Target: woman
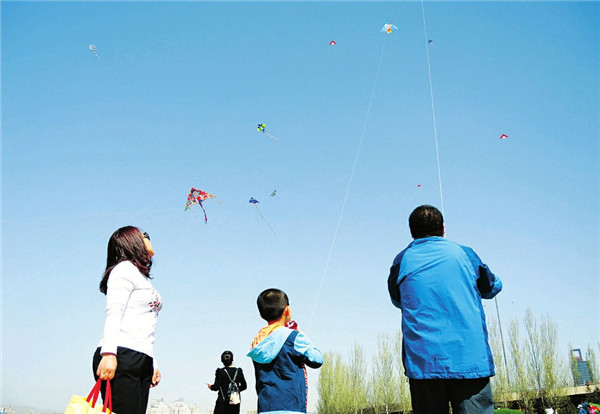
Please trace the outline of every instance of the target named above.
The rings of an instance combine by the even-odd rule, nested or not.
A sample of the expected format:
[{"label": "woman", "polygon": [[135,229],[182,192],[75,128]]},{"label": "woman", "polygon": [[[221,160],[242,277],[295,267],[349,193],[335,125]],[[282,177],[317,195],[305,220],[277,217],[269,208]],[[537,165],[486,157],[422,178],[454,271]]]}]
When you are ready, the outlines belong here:
[{"label": "woman", "polygon": [[[150,270],[154,253],[148,234],[142,232],[136,227],[128,226],[116,230],[109,240],[107,252],[107,264],[100,285],[100,291],[107,296],[106,314],[103,338],[93,357],[93,368],[96,380],[100,378],[111,381],[113,411],[120,414],[145,414],[149,395],[149,388],[156,386],[160,382],[161,376],[153,357],[154,336],[158,314],[162,306],[162,299],[150,282]],[[102,389],[104,399],[104,385]]]},{"label": "woman", "polygon": [[213,414],[239,414],[240,410],[240,404],[231,404],[227,396],[230,383],[233,382],[237,385],[239,392],[243,391],[248,387],[241,368],[232,367],[233,359],[233,353],[230,351],[224,351],[221,356],[221,361],[225,368],[218,368],[215,373],[215,379],[214,384],[206,383],[209,389],[213,391],[218,391],[218,396]]}]

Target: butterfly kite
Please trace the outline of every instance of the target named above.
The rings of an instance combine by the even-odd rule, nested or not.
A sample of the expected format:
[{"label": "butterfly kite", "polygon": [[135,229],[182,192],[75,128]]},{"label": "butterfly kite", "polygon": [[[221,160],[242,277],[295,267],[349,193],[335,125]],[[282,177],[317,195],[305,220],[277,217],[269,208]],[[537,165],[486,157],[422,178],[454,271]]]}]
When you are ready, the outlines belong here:
[{"label": "butterfly kite", "polygon": [[186,201],[185,210],[186,211],[192,206],[196,204],[200,205],[204,213],[205,219],[205,223],[207,223],[207,215],[202,203],[204,201],[211,198],[216,198],[216,196],[214,195],[192,187]]},{"label": "butterfly kite", "polygon": [[275,136],[272,135],[266,131],[266,124],[262,123],[263,124],[259,123],[257,129],[257,131],[261,132],[270,138],[272,141],[279,140],[279,138]]},{"label": "butterfly kite", "polygon": [[99,58],[98,54],[97,54],[95,45],[90,44],[89,47],[89,48],[94,54],[97,58]]},{"label": "butterfly kite", "polygon": [[265,218],[260,211],[260,210],[257,205],[260,202],[252,197],[251,197],[249,201],[249,203],[253,204],[261,217],[265,222],[274,234],[276,234],[269,223]]},{"label": "butterfly kite", "polygon": [[382,27],[381,32],[385,32],[389,34],[392,33],[392,30],[396,30],[398,29],[394,24],[390,23],[387,23]]}]

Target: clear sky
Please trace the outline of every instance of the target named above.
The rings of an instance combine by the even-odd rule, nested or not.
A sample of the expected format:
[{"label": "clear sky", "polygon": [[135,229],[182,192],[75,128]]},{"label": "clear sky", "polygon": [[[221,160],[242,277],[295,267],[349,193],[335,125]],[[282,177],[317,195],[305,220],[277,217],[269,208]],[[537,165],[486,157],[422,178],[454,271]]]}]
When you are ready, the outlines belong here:
[{"label": "clear sky", "polygon": [[[150,233],[156,253],[152,274],[165,303],[159,317],[155,348],[163,379],[150,398],[179,399],[210,407],[216,397],[203,383],[213,380],[222,350],[230,349],[249,380],[250,390],[243,393],[243,410],[255,407],[253,367],[245,354],[262,323],[255,306],[256,295],[265,288],[278,287],[288,292],[295,321],[322,350],[347,355],[355,342],[372,355],[379,332],[396,333],[401,313],[390,304],[386,282],[393,257],[411,241],[406,217],[419,203],[441,205],[427,58],[429,50],[447,237],[473,248],[505,284],[497,300],[503,325],[532,308],[536,316],[548,315],[558,324],[561,349],[598,343],[599,252],[599,6],[598,2],[425,2],[426,37],[420,2],[1,2],[2,147],[2,376],[0,404],[28,405],[62,412],[72,393],[84,394],[92,387],[91,357],[103,330],[105,298],[97,289],[105,265],[107,240],[116,228],[133,224]],[[183,210],[191,186],[216,194],[220,203],[206,200],[207,225],[200,209]],[[249,200],[250,196],[260,200],[259,209],[277,234],[272,233]],[[255,128],[260,121],[280,140],[273,142]],[[387,21],[399,27],[390,36],[379,31]],[[315,406],[317,373],[312,373],[311,407]],[[494,302],[486,302],[487,317],[495,316]],[[98,58],[88,49],[95,44]]]}]

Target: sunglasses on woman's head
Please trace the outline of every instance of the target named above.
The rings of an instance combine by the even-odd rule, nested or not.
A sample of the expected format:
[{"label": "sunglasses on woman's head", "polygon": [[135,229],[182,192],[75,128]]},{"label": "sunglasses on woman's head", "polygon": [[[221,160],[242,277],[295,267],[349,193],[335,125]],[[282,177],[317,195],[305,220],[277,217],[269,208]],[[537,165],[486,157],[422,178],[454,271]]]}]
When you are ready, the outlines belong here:
[{"label": "sunglasses on woman's head", "polygon": [[146,239],[150,240],[150,237],[147,232],[143,232],[145,233],[142,233],[143,238],[147,238]]}]

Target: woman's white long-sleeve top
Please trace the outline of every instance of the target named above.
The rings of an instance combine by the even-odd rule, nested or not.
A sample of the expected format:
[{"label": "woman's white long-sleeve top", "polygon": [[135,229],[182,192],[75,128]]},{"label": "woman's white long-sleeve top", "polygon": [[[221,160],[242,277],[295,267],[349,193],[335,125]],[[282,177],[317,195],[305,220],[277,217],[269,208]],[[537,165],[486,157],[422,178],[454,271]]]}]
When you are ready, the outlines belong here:
[{"label": "woman's white long-sleeve top", "polygon": [[111,353],[116,354],[117,346],[124,347],[143,353],[154,358],[153,350],[158,314],[162,307],[162,298],[152,285],[150,279],[141,274],[131,261],[123,261],[116,265],[112,270],[108,278],[107,291],[106,313],[103,339],[100,343],[102,353]]}]

